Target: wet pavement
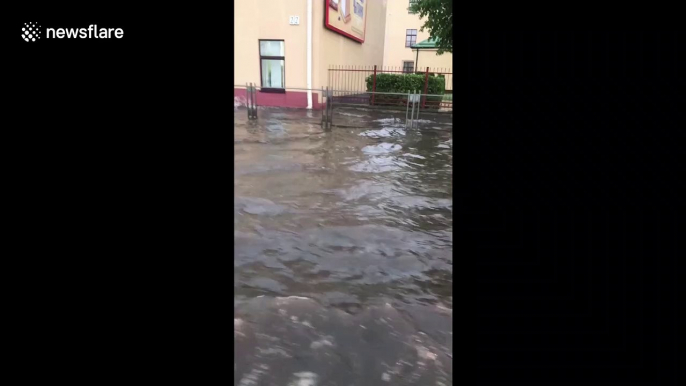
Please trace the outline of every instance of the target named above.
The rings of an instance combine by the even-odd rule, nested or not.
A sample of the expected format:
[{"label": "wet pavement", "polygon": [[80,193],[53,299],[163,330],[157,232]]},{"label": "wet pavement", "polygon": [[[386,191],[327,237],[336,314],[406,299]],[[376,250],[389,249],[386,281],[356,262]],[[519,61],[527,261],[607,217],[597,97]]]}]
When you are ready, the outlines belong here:
[{"label": "wet pavement", "polygon": [[248,122],[245,108],[234,108],[235,187],[234,218],[235,235],[234,290],[235,385],[452,385],[452,129],[450,114],[421,115],[417,128],[405,128],[405,112],[380,111],[352,108],[334,110],[334,128],[325,133],[320,126],[321,112],[260,107],[258,122]]}]

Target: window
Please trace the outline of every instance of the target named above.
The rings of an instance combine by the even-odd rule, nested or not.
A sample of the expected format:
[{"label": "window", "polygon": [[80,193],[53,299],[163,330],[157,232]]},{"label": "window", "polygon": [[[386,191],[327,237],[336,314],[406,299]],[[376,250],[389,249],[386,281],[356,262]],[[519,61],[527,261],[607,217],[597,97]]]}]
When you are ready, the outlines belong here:
[{"label": "window", "polygon": [[412,73],[414,69],[414,62],[412,61],[403,61],[403,73]]},{"label": "window", "polygon": [[411,7],[413,3],[417,3],[419,1],[417,0],[409,0],[409,4],[408,11],[409,14],[415,14],[415,12],[412,12],[410,8]]},{"label": "window", "polygon": [[283,40],[259,40],[260,65],[261,81],[262,91],[279,91],[283,92],[285,88],[285,44]]},{"label": "window", "polygon": [[405,47],[410,47],[416,44],[417,34],[417,30],[415,29],[407,29],[406,32],[406,38]]}]

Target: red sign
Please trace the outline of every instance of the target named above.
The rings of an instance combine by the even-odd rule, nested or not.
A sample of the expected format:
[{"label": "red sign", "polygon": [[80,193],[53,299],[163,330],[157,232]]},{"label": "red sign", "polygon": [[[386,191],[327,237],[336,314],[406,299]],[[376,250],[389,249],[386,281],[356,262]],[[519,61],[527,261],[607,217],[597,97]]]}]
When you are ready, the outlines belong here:
[{"label": "red sign", "polygon": [[366,18],[367,14],[366,5],[369,0],[324,0],[325,10],[325,26],[329,29],[342,35],[352,39],[358,42],[363,43],[365,39],[366,25]]}]

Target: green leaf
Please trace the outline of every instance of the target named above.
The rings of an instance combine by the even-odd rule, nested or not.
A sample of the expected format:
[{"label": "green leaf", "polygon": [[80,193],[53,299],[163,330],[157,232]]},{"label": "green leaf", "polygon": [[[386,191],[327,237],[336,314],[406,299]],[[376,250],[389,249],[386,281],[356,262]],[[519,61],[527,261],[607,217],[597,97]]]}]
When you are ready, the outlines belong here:
[{"label": "green leaf", "polygon": [[410,8],[413,12],[418,14],[420,18],[427,18],[425,22],[420,29],[421,31],[428,30],[431,39],[437,42],[438,49],[437,54],[441,55],[445,52],[452,53],[452,28],[453,24],[452,9],[452,1],[448,0],[419,0],[415,3],[411,4]]}]

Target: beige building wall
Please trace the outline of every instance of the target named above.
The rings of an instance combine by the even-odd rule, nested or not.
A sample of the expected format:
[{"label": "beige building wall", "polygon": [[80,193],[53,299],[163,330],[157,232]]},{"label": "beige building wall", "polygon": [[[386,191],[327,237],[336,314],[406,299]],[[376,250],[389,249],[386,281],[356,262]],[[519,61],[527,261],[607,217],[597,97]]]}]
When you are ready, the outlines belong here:
[{"label": "beige building wall", "polygon": [[[236,85],[243,85],[247,82],[253,82],[260,86],[259,39],[285,39],[285,87],[306,88],[307,84],[306,70],[307,42],[307,0],[241,0],[234,3],[234,40],[235,44],[234,63],[234,74]],[[330,66],[337,65],[382,66],[384,56],[384,39],[386,15],[386,0],[368,0],[367,8],[365,42],[359,43],[324,27],[324,16],[325,4],[324,0],[313,0],[312,24],[313,30],[312,73],[312,87],[318,89],[328,86],[328,70]],[[300,25],[289,25],[289,16],[299,16]]]},{"label": "beige building wall", "polygon": [[452,54],[448,53],[441,55],[436,55],[436,50],[420,50],[417,58],[417,51],[412,51],[415,56],[415,66],[419,65],[418,66],[418,70],[422,71],[429,67],[433,70],[437,70],[444,69],[452,71]]},{"label": "beige building wall", "polygon": [[[417,43],[429,39],[429,31],[419,31],[426,19],[420,19],[418,14],[411,14],[408,12],[409,0],[389,0],[386,11],[386,24],[383,65],[387,67],[397,67],[402,68],[404,61],[412,61],[416,69],[417,63],[417,53],[410,48],[405,46],[406,30],[411,29],[417,29]],[[431,67],[448,68],[452,69],[452,54],[448,53],[441,55],[436,55],[436,51],[420,50],[418,61],[419,69],[424,69],[428,66]]]},{"label": "beige building wall", "polygon": [[[285,43],[285,87],[306,87],[306,62],[307,34],[306,0],[239,0],[234,3],[234,78],[237,85],[243,85],[247,82],[252,82],[260,85],[259,39],[283,39]],[[300,25],[289,25],[289,16],[300,16]],[[313,32],[318,28],[313,23]]]},{"label": "beige building wall", "polygon": [[[365,42],[361,43],[354,41],[324,27],[324,0],[314,0],[314,25],[317,33],[313,34],[314,52],[314,64],[315,72],[313,82],[314,87],[321,88],[329,85],[328,71],[330,67],[335,65],[356,66],[382,66],[383,62],[385,24],[386,20],[386,0],[367,0]],[[353,78],[362,83],[363,76]]]}]

